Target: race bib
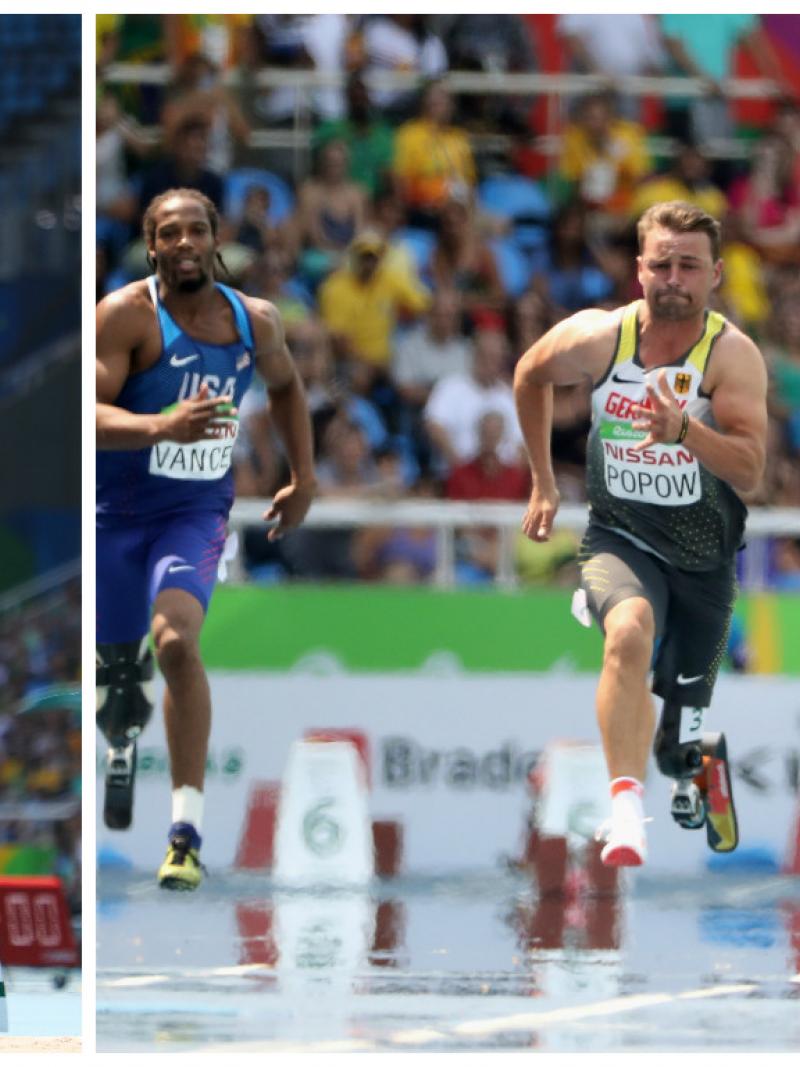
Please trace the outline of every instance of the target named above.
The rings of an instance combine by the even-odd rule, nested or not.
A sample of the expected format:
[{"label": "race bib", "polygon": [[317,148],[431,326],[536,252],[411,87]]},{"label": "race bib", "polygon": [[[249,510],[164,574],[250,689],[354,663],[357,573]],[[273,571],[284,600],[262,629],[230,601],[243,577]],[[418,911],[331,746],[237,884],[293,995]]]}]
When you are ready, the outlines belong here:
[{"label": "race bib", "polygon": [[682,506],[695,503],[702,498],[702,490],[699,465],[693,454],[680,445],[655,444],[638,452],[632,447],[647,436],[645,432],[633,429],[629,423],[604,420],[600,427],[600,437],[603,453],[605,484],[608,491],[612,496],[622,499],[664,506]]},{"label": "race bib", "polygon": [[164,441],[153,446],[150,452],[149,471],[151,475],[180,480],[214,481],[223,477],[231,467],[234,447],[238,433],[239,425],[237,419],[223,419],[216,422],[210,429],[214,435],[188,445],[172,441]]}]

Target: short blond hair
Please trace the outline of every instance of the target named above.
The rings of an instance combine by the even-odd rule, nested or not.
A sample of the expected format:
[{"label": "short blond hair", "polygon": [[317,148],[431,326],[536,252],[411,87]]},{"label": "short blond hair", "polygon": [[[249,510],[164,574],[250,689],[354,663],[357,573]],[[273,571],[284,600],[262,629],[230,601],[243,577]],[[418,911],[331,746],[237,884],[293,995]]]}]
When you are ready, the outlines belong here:
[{"label": "short blond hair", "polygon": [[669,201],[655,204],[645,211],[637,223],[638,246],[641,254],[647,233],[654,228],[660,227],[675,233],[690,233],[699,232],[706,233],[710,242],[713,262],[719,260],[721,247],[721,225],[714,217],[691,204],[683,201]]}]

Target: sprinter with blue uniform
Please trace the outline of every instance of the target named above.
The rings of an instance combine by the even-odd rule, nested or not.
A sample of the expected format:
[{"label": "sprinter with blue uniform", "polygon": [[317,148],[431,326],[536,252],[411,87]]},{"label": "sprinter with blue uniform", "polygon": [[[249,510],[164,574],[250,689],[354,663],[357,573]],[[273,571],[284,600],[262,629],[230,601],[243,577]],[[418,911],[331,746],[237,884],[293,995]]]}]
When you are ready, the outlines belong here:
[{"label": "sprinter with blue uniform", "polygon": [[311,428],[304,392],[286,345],[279,315],[270,303],[244,295],[213,280],[218,248],[218,215],[212,203],[196,190],[176,188],[154,199],[144,215],[144,236],[155,274],[107,296],[97,309],[97,670],[98,724],[109,744],[104,817],[110,828],[127,829],[131,821],[137,738],[151,715],[154,665],[151,643],[166,684],[164,710],[172,780],[172,818],[166,859],[158,874],[164,888],[193,889],[199,884],[204,777],[211,717],[210,691],[199,651],[199,635],[216,578],[233,496],[232,453],[238,430],[238,408],[256,366],[267,385],[272,419],[283,438],[291,471],[291,483],[277,492],[265,519],[276,523],[267,536],[273,539],[302,522],[314,494]]}]

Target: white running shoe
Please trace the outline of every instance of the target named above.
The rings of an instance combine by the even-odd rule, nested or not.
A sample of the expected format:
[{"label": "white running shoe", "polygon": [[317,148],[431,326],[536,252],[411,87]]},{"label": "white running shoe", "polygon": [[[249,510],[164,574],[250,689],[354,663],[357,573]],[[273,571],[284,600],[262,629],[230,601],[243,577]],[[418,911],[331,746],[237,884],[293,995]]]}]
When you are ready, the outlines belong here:
[{"label": "white running shoe", "polygon": [[643,865],[647,857],[647,848],[643,824],[637,820],[618,820],[614,825],[610,819],[602,824],[595,833],[595,840],[606,842],[601,854],[601,860],[604,865],[615,867],[630,867]]}]

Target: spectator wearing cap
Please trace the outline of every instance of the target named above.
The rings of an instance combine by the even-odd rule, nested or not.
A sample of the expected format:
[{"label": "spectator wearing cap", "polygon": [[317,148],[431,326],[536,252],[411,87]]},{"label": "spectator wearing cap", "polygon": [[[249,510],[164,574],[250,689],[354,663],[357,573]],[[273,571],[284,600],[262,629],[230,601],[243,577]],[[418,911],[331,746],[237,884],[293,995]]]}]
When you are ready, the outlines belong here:
[{"label": "spectator wearing cap", "polygon": [[319,302],[321,317],[332,334],[336,356],[349,362],[354,386],[363,392],[369,391],[377,376],[386,374],[391,362],[393,333],[400,317],[414,318],[426,310],[430,302],[430,295],[422,285],[414,285],[407,274],[395,272],[384,263],[386,244],[384,238],[375,230],[365,230],[353,240],[345,264],[330,275],[320,287]]},{"label": "spectator wearing cap", "polygon": [[397,131],[393,169],[402,196],[409,210],[410,224],[432,228],[436,226],[438,213],[453,195],[464,197],[472,191],[476,181],[476,169],[468,137],[464,130],[452,125],[453,107],[451,95],[442,82],[431,82],[423,92],[419,116],[403,124]]}]

